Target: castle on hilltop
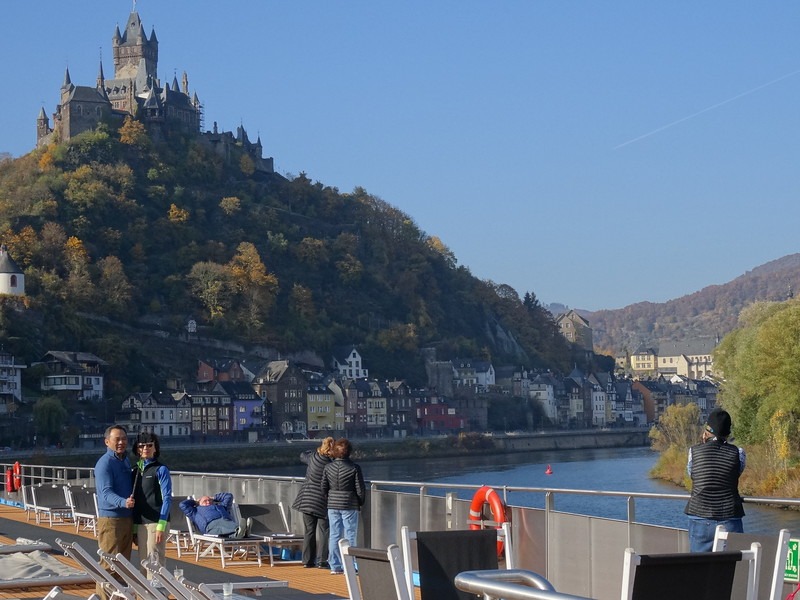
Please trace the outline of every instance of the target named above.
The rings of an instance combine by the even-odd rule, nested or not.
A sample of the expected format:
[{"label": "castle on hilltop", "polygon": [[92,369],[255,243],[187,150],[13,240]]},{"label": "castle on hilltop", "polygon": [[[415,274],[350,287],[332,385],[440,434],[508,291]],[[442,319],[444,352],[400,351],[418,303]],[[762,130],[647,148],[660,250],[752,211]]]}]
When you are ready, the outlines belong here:
[{"label": "castle on hilltop", "polygon": [[180,84],[175,75],[171,84],[167,82],[162,85],[157,73],[159,43],[154,30],[147,36],[139,16],[134,7],[123,31],[116,27],[112,40],[114,71],[114,79],[106,79],[101,60],[95,86],[77,86],[72,83],[68,67],[60,92],[60,102],[52,116],[52,126],[43,106],[37,118],[37,147],[60,141],[65,141],[104,122],[120,126],[127,115],[141,121],[155,140],[175,131],[196,135],[226,159],[230,159],[235,148],[243,149],[253,160],[257,171],[273,173],[273,158],[263,158],[260,135],[256,142],[250,142],[243,126],[239,126],[235,135],[231,132],[219,132],[215,121],[212,131],[203,133],[203,108],[196,93],[189,93],[188,75],[184,71]]}]

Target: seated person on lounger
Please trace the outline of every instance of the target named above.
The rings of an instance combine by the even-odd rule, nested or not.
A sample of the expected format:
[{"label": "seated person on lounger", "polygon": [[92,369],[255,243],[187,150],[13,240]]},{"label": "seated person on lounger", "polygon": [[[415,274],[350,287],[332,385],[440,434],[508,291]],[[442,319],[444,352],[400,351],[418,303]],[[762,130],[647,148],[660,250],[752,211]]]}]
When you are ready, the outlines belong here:
[{"label": "seated person on lounger", "polygon": [[196,500],[189,498],[180,503],[180,508],[191,520],[200,533],[240,539],[246,536],[250,530],[248,526],[240,527],[232,517],[230,511],[234,496],[228,492],[221,492],[212,497],[206,495]]}]

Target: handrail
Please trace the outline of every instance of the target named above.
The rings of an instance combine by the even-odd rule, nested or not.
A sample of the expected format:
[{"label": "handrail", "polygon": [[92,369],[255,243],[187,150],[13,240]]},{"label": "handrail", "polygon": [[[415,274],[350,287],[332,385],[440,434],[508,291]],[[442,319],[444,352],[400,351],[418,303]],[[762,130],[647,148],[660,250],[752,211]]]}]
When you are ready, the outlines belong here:
[{"label": "handrail", "polygon": [[547,579],[532,571],[517,569],[502,569],[500,570],[484,570],[468,571],[460,573],[455,577],[454,583],[459,590],[483,596],[487,600],[497,599],[501,598],[505,600],[592,600],[583,596],[577,596],[557,592]]},{"label": "handrail", "polygon": [[[575,495],[651,499],[687,500],[691,497],[688,493],[665,493],[601,490],[586,490],[563,488],[551,488],[524,486],[494,486],[498,491],[502,489],[504,500],[508,504],[508,493],[514,492]],[[24,464],[25,477],[28,483],[61,482],[84,480],[90,482],[94,481],[93,467],[69,467],[50,465],[32,465]],[[427,495],[430,489],[455,490],[466,490],[472,492],[483,484],[467,484],[397,481],[384,480],[366,480],[373,489],[383,486],[397,488],[416,488],[422,495]],[[249,474],[213,473],[200,473],[188,471],[172,471],[172,476],[211,477],[222,477],[238,480],[262,479],[291,482],[302,482],[305,477]],[[744,503],[778,506],[793,506],[800,507],[800,499],[773,497],[743,497]],[[12,468],[13,463],[0,463],[0,469]]]},{"label": "handrail", "polygon": [[[507,493],[516,492],[597,496],[631,498],[689,500],[690,494],[686,493],[669,493],[599,490],[587,490],[563,488],[551,488],[520,486],[507,486],[491,486],[504,492],[504,500],[507,500]],[[384,480],[369,480],[368,482],[372,487],[383,486],[398,488],[431,488],[474,490],[478,488],[483,484],[432,483],[428,482],[403,482]],[[772,497],[742,497],[745,503],[770,505],[793,506],[800,506],[800,499]]]}]

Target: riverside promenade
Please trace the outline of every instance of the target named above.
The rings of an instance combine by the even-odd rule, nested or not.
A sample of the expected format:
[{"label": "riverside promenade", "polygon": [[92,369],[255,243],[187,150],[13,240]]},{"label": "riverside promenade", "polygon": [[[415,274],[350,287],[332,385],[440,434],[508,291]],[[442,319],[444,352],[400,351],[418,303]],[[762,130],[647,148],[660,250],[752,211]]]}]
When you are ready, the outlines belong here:
[{"label": "riverside promenade", "polygon": [[[264,590],[261,596],[276,600],[335,600],[348,597],[345,579],[340,575],[331,575],[327,569],[306,569],[300,564],[281,564],[279,560],[271,568],[267,559],[263,566],[239,566],[229,561],[224,572],[218,557],[201,558],[199,562],[195,562],[194,553],[185,553],[179,560],[176,551],[168,548],[166,565],[168,569],[182,568],[187,579],[198,582],[213,583],[264,579],[288,581],[288,588],[273,588]],[[97,542],[90,532],[76,532],[74,524],[57,526],[37,525],[33,520],[27,521],[25,510],[9,505],[0,505],[0,543],[13,543],[18,538],[37,540],[50,544],[54,549],[53,553],[72,566],[77,567],[69,558],[63,556],[55,541],[57,537],[65,541],[78,543],[92,555],[96,554]],[[21,586],[17,588],[0,590],[0,598],[5,600],[42,598],[52,586],[36,588]],[[94,592],[94,584],[84,585],[60,586],[68,594],[86,598]],[[138,561],[138,553],[134,547],[132,562]]]}]

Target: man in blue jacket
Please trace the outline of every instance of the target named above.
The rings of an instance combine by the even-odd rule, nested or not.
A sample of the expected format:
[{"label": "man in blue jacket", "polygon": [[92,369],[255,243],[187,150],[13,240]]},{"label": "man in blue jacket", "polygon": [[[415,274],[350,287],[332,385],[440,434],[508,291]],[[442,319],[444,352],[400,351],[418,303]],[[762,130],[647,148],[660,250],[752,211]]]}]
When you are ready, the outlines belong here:
[{"label": "man in blue jacket", "polygon": [[[97,462],[94,470],[98,508],[97,535],[99,549],[113,555],[121,552],[128,560],[131,556],[133,532],[132,509],[134,505],[133,492],[132,469],[127,454],[128,440],[126,430],[121,425],[112,425],[106,430],[104,438],[107,451]],[[98,584],[97,593],[102,598],[107,598],[104,591]]]},{"label": "man in blue jacket", "polygon": [[228,492],[221,492],[212,497],[203,495],[198,501],[188,498],[180,503],[180,508],[192,521],[197,529],[203,534],[216,535],[241,539],[247,535],[249,527],[240,527],[231,515],[230,511],[232,507],[233,495]]}]

